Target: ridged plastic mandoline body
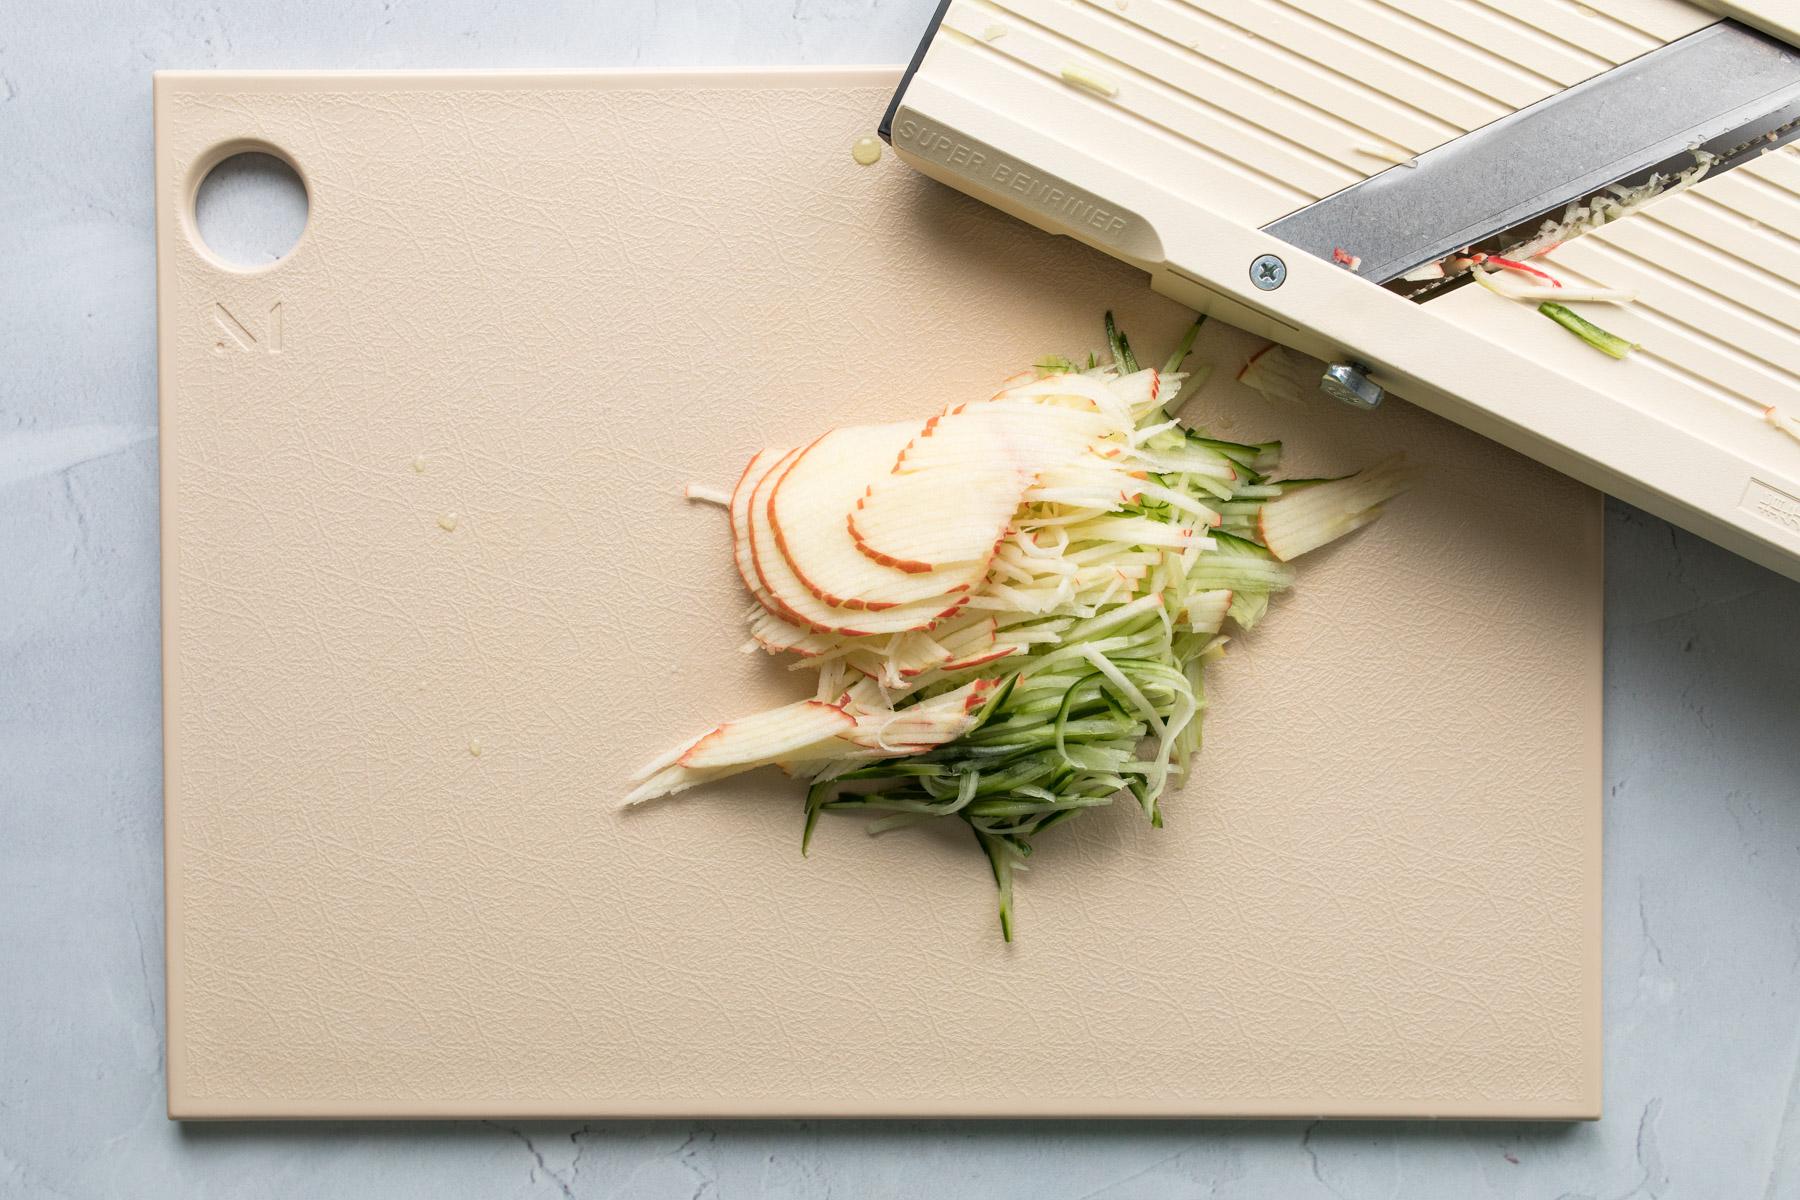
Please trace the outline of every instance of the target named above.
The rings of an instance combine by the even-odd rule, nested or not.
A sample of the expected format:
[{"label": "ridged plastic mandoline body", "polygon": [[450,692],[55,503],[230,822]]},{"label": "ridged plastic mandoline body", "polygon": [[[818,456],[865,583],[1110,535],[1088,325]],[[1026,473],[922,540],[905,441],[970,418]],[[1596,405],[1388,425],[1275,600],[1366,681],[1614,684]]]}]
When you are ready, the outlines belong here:
[{"label": "ridged plastic mandoline body", "polygon": [[[1729,15],[1789,44],[1800,44],[1800,13],[1789,0],[1701,6],[1672,0],[948,0],[895,100],[887,125],[896,152],[923,171],[1054,233],[1069,235],[1143,268],[1162,293],[1328,361],[1360,362],[1378,385],[1795,578],[1800,578],[1800,445],[1764,419],[1769,406],[1800,416],[1800,148],[1790,144],[1563,245],[1544,259],[1562,277],[1636,292],[1636,304],[1586,311],[1642,347],[1621,362],[1600,354],[1532,310],[1469,286],[1418,304],[1282,242],[1261,228],[1299,208]],[[1250,265],[1265,253],[1281,257],[1287,277],[1274,291],[1254,286]]]}]

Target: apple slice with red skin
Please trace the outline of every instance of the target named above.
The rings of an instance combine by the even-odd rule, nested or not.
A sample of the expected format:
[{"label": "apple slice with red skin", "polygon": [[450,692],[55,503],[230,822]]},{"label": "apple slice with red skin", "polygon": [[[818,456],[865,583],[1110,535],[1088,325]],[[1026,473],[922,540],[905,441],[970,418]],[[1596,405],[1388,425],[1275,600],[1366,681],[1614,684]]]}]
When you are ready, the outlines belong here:
[{"label": "apple slice with red skin", "polygon": [[1040,377],[1036,371],[1022,371],[1014,374],[1001,381],[993,395],[990,399],[998,399],[1013,390],[1037,381]]},{"label": "apple slice with red skin", "polygon": [[754,577],[759,585],[758,599],[771,611],[788,622],[813,632],[865,636],[927,630],[965,606],[969,595],[901,605],[879,612],[855,611],[826,604],[804,586],[781,551],[774,534],[769,508],[773,482],[799,453],[798,449],[785,455],[754,484],[747,507],[749,538]]},{"label": "apple slice with red skin", "polygon": [[631,805],[776,762],[813,761],[854,753],[857,744],[848,740],[858,721],[845,707],[808,699],[724,723],[650,764],[640,775],[642,781],[622,802]]},{"label": "apple slice with red skin", "polygon": [[1119,377],[1110,382],[1111,389],[1128,407],[1134,414],[1145,412],[1154,407],[1163,399],[1163,380],[1160,372],[1152,368],[1146,368],[1137,372]]},{"label": "apple slice with red skin", "polygon": [[871,758],[902,756],[923,752],[957,739],[973,725],[998,680],[980,678],[963,687],[900,710],[806,700],[723,723],[695,740],[676,756],[665,755],[640,774],[643,782],[622,801],[631,806],[769,764],[790,770],[807,763],[859,754]]},{"label": "apple slice with red skin", "polygon": [[1263,504],[1257,515],[1258,538],[1279,561],[1289,561],[1377,519],[1385,503],[1409,487],[1415,475],[1399,454],[1352,475],[1324,482],[1285,487],[1282,495]]},{"label": "apple slice with red skin", "polygon": [[988,664],[1018,652],[1024,648],[1022,644],[1008,644],[1000,642],[998,620],[990,615],[979,619],[977,623],[939,639],[951,657],[939,665],[938,670],[946,674]]},{"label": "apple slice with red skin", "polygon": [[899,755],[916,753],[946,744],[963,735],[977,720],[983,705],[1000,681],[996,679],[978,679],[957,689],[899,710],[865,710],[858,712],[855,727],[843,735],[844,739],[869,749]]},{"label": "apple slice with red skin", "polygon": [[1194,632],[1211,634],[1219,632],[1228,613],[1235,594],[1228,588],[1195,593],[1188,597],[1181,618]]},{"label": "apple slice with red skin", "polygon": [[812,632],[791,623],[764,608],[754,612],[750,620],[750,636],[757,647],[770,654],[792,653],[802,658],[818,657],[836,648],[836,642],[827,635]]},{"label": "apple slice with red skin", "polygon": [[850,512],[849,531],[858,551],[876,562],[914,573],[988,562],[1034,480],[1101,459],[1097,448],[1111,427],[1105,414],[1096,411],[1004,399],[959,407],[932,419],[900,453],[891,474],[872,483]]},{"label": "apple slice with red skin", "polygon": [[935,669],[951,658],[949,652],[929,634],[905,634],[895,637],[889,649],[887,661],[896,676],[903,681],[913,679]]},{"label": "apple slice with red skin", "polygon": [[850,509],[846,527],[856,549],[874,562],[910,573],[929,573],[951,567],[989,564],[1034,473],[1002,426],[990,422],[960,421],[963,409],[954,409],[927,422],[923,430],[900,451],[889,473],[871,482]]},{"label": "apple slice with red skin", "polygon": [[734,563],[745,586],[765,609],[774,612],[756,574],[750,536],[750,501],[755,487],[777,462],[790,453],[789,449],[767,448],[754,454],[740,476],[729,498],[728,513],[733,536]]},{"label": "apple slice with red skin", "polygon": [[724,723],[698,738],[675,762],[692,770],[759,765],[778,760],[818,757],[817,750],[824,749],[856,727],[856,718],[839,706],[815,700],[806,700]]},{"label": "apple slice with red skin", "polygon": [[984,579],[992,553],[981,559],[932,571],[912,572],[874,561],[858,551],[845,519],[853,504],[883,477],[890,475],[897,457],[919,431],[917,424],[843,426],[821,436],[795,456],[773,481],[769,504],[770,523],[779,547],[798,580],[818,599],[834,607],[873,611],[947,598],[970,591]]},{"label": "apple slice with red skin", "polygon": [[844,522],[856,551],[873,562],[904,573],[925,575],[954,570],[985,572],[1019,505],[1030,476],[1016,471],[979,473],[947,468],[889,477],[859,500]]},{"label": "apple slice with red skin", "polygon": [[1137,416],[1147,412],[1160,401],[1163,388],[1160,372],[1148,368],[1130,375],[1106,378],[1081,374],[1061,374],[1044,377],[1002,393],[996,400],[1028,400],[1056,407],[1062,400],[1075,399],[1104,416],[1120,432],[1130,432]]},{"label": "apple slice with red skin", "polygon": [[1124,504],[1143,491],[1143,474],[1085,447],[1081,457],[1046,463],[1041,471],[977,471],[947,467],[895,475],[877,485],[850,511],[850,535],[862,557],[909,572],[938,572],[971,564],[988,566],[1021,504],[1048,502],[1106,509]]}]

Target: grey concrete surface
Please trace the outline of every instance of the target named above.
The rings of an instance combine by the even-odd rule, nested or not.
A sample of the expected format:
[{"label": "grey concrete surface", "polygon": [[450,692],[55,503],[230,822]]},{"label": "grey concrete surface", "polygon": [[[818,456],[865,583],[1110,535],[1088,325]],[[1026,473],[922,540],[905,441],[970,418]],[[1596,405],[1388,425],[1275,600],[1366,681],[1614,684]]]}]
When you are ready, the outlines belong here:
[{"label": "grey concrete surface", "polygon": [[931,0],[676,0],[579,4],[346,0],[315,4],[14,0],[0,6],[0,720],[0,1195],[30,1197],[756,1197],[1516,1197],[1792,1197],[1800,1188],[1800,588],[1620,504],[1607,512],[1606,1118],[1597,1124],[693,1123],[175,1126],[163,1119],[159,704],[150,77],[153,67],[611,66],[901,61],[910,51]]}]

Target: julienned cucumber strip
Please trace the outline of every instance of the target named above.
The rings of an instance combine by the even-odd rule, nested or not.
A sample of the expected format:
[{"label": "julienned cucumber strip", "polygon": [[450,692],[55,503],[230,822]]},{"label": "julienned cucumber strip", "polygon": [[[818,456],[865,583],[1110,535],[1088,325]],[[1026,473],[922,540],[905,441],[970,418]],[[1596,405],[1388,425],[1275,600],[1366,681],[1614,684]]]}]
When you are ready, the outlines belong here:
[{"label": "julienned cucumber strip", "polygon": [[1191,590],[1278,591],[1291,586],[1294,578],[1294,568],[1276,560],[1268,550],[1252,540],[1219,529],[1213,531],[1216,552],[1203,556],[1186,577]]},{"label": "julienned cucumber strip", "polygon": [[1172,374],[1179,370],[1192,350],[1198,335],[1206,319],[1203,313],[1190,325],[1183,337],[1166,360],[1162,370],[1162,374]]},{"label": "julienned cucumber strip", "polygon": [[1123,374],[1134,374],[1140,369],[1125,336],[1117,327],[1112,312],[1107,310],[1104,322],[1107,341],[1115,362]]},{"label": "julienned cucumber strip", "polygon": [[1603,329],[1582,317],[1563,305],[1555,302],[1544,302],[1539,305],[1537,311],[1567,329],[1589,345],[1615,359],[1624,359],[1632,350],[1640,348],[1637,344]]},{"label": "julienned cucumber strip", "polygon": [[1233,591],[1233,598],[1227,616],[1245,630],[1251,629],[1267,612],[1270,600],[1270,592],[1240,588]]},{"label": "julienned cucumber strip", "polygon": [[999,916],[1003,939],[1010,944],[1013,936],[1013,891],[1012,870],[1013,860],[1018,854],[1018,850],[1001,837],[984,832],[979,826],[974,826],[975,837],[988,858],[999,893]]},{"label": "julienned cucumber strip", "polygon": [[[756,720],[727,722],[656,760],[632,803],[773,762],[807,782],[800,849],[807,854],[824,812],[860,814],[874,833],[945,819],[964,822],[986,856],[997,888],[1002,937],[1013,939],[1015,875],[1039,834],[1129,793],[1154,827],[1164,824],[1163,799],[1201,747],[1205,668],[1223,656],[1222,621],[1247,629],[1267,613],[1272,595],[1293,585],[1295,569],[1263,544],[1264,517],[1279,505],[1284,532],[1304,539],[1371,520],[1401,476],[1387,464],[1344,480],[1270,480],[1281,459],[1281,442],[1243,443],[1215,439],[1177,425],[1141,386],[1111,386],[1139,369],[1129,343],[1108,312],[1104,323],[1111,363],[1048,356],[1034,365],[1040,381],[1070,376],[1066,394],[1042,382],[1011,403],[1049,402],[1115,423],[1101,440],[1081,447],[1118,471],[1097,508],[1039,500],[1016,507],[989,574],[949,615],[897,634],[854,633],[852,622],[868,618],[849,609],[836,633],[798,627],[761,596],[752,632],[771,653],[791,646],[820,677],[816,700],[801,703],[773,753]],[[1199,328],[1197,321],[1163,366],[1176,380]],[[764,491],[753,481],[744,500],[753,520]],[[788,452],[758,455],[766,471]],[[747,533],[732,513],[740,553]],[[789,551],[758,542],[761,553]]]},{"label": "julienned cucumber strip", "polygon": [[1190,430],[1187,435],[1189,439],[1197,444],[1217,451],[1238,465],[1254,472],[1267,472],[1278,468],[1282,451],[1282,442],[1276,441],[1254,445],[1218,440]]}]

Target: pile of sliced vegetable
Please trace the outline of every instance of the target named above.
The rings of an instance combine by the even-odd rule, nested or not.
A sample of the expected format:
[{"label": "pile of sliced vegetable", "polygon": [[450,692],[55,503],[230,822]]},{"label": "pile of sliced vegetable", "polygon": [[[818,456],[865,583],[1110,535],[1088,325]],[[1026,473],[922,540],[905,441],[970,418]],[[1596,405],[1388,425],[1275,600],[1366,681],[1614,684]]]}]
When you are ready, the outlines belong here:
[{"label": "pile of sliced vegetable", "polygon": [[1011,941],[1013,877],[1041,832],[1127,795],[1160,827],[1163,799],[1201,745],[1204,670],[1224,653],[1226,621],[1248,630],[1295,577],[1290,560],[1374,520],[1409,480],[1397,459],[1339,479],[1276,480],[1282,445],[1224,442],[1177,423],[1172,414],[1198,323],[1161,370],[1142,368],[1107,314],[1110,363],[1048,359],[1004,384],[989,400],[957,405],[917,422],[838,427],[801,446],[767,448],[754,456],[727,498],[737,568],[756,602],[748,617],[752,645],[818,674],[813,698],[723,723],[673,748],[640,771],[633,804],[770,764],[808,782],[801,850],[805,853],[822,812],[868,815],[872,833],[946,818],[965,824],[986,855],[999,890],[1001,932]]}]

